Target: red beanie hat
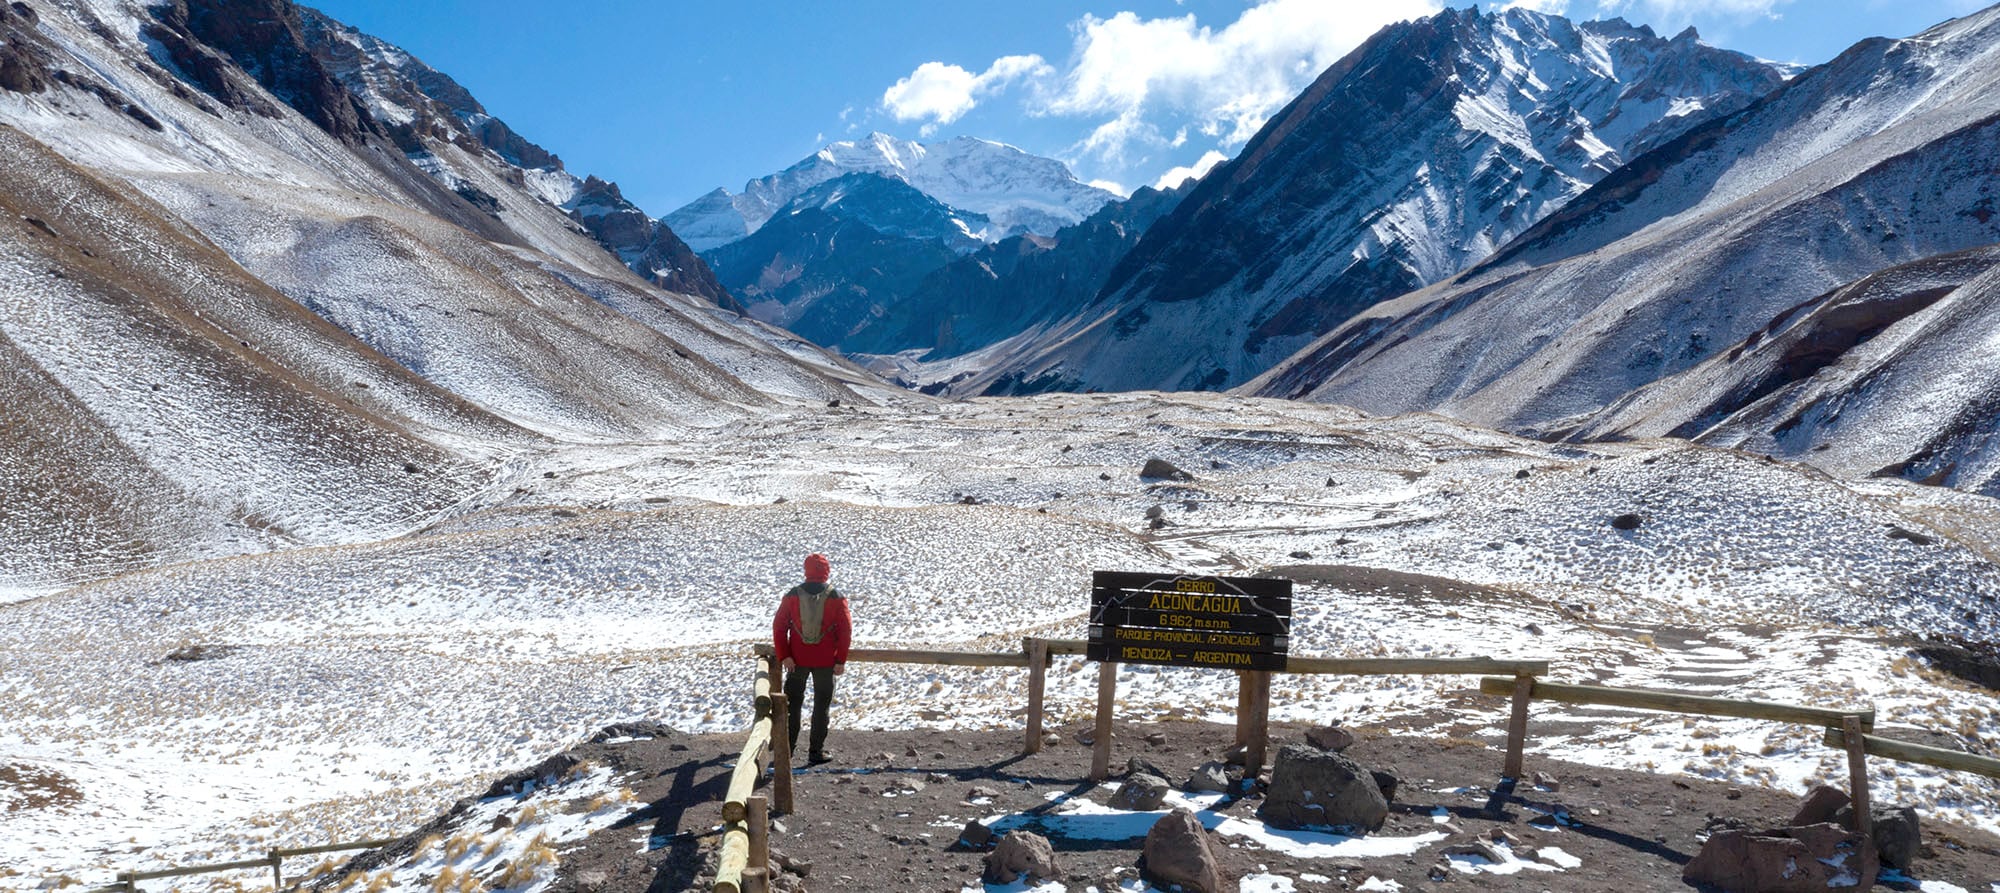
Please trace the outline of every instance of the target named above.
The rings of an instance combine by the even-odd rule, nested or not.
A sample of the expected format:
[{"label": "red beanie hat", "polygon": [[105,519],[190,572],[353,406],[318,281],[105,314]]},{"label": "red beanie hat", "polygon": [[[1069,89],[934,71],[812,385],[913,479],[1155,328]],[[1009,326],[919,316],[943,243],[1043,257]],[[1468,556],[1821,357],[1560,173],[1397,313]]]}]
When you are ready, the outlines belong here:
[{"label": "red beanie hat", "polygon": [[824,555],[815,553],[807,556],[804,562],[804,569],[806,580],[810,582],[824,583],[830,578],[830,562]]}]

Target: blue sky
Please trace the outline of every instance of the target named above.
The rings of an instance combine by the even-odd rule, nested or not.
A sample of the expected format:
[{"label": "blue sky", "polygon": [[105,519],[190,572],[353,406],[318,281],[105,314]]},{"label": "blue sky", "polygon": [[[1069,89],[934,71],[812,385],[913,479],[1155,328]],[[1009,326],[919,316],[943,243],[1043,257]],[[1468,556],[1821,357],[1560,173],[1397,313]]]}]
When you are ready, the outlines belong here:
[{"label": "blue sky", "polygon": [[[1114,0],[1104,3],[1013,0],[998,2],[847,0],[840,2],[582,0],[554,9],[540,0],[306,0],[332,16],[403,47],[458,81],[519,132],[561,156],[571,171],[616,180],[629,200],[660,216],[719,185],[738,191],[746,180],[788,167],[824,144],[878,130],[914,140],[969,135],[998,140],[1069,162],[1080,178],[1134,187],[1235,154],[1258,125],[1328,65],[1386,22],[1434,13],[1436,0]],[[1669,35],[1694,24],[1707,43],[1782,61],[1818,64],[1865,36],[1904,36],[1985,6],[1985,0],[1519,0],[1518,4],[1583,20],[1619,16]]]}]

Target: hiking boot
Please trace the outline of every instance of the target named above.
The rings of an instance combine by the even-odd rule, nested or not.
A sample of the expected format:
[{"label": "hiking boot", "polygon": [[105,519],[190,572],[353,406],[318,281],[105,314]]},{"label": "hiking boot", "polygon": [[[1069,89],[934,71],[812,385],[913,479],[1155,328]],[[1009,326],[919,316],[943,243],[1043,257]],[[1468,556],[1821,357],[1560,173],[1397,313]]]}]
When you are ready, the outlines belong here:
[{"label": "hiking boot", "polygon": [[809,764],[820,764],[832,761],[832,757],[824,750],[817,750],[810,753],[808,759]]}]

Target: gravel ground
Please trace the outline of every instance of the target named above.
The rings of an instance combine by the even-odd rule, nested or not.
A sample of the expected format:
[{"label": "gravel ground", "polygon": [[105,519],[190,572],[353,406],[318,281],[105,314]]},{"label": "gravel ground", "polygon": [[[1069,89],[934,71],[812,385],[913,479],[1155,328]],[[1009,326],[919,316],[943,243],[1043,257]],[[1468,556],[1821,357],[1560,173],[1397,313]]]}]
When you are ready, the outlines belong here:
[{"label": "gravel ground", "polygon": [[[1545,773],[1556,785],[1508,789],[1500,785],[1501,753],[1486,742],[1411,736],[1363,726],[1347,756],[1402,778],[1387,824],[1374,837],[1408,837],[1442,830],[1450,836],[1409,855],[1317,859],[1218,834],[1225,878],[1277,876],[1257,883],[1256,890],[1341,891],[1394,882],[1404,890],[1435,887],[1440,848],[1505,830],[1527,847],[1558,847],[1578,863],[1562,871],[1522,870],[1512,874],[1445,872],[1450,889],[1586,893],[1690,890],[1679,875],[1713,820],[1732,817],[1763,828],[1784,823],[1798,804],[1794,795],[1682,776],[1607,769],[1529,757],[1528,774]],[[1079,728],[1063,728],[1060,743],[1022,757],[1020,731],[836,731],[829,743],[835,762],[795,770],[796,812],[775,817],[771,847],[791,860],[811,865],[798,888],[820,891],[883,889],[937,891],[1030,889],[1020,885],[982,887],[982,854],[956,843],[967,820],[1054,812],[1057,796],[1105,803],[1110,791],[1084,781],[1092,757]],[[613,768],[645,807],[563,852],[552,892],[708,890],[719,833],[719,810],[741,735],[664,735],[653,739],[579,746],[568,755]],[[1114,768],[1136,757],[1176,775],[1223,754],[1233,739],[1230,726],[1191,722],[1118,725],[1114,739]],[[2000,838],[1975,830],[1927,822],[1922,855],[1909,875],[1984,893],[2000,874]],[[1143,831],[1123,840],[1052,838],[1069,890],[1135,888]],[[1223,816],[1252,820],[1261,798],[1254,794],[1214,807]],[[1303,728],[1274,723],[1272,747],[1303,740]],[[996,794],[990,802],[970,802],[975,786]],[[1547,816],[1564,811],[1572,821],[1558,825]]]}]

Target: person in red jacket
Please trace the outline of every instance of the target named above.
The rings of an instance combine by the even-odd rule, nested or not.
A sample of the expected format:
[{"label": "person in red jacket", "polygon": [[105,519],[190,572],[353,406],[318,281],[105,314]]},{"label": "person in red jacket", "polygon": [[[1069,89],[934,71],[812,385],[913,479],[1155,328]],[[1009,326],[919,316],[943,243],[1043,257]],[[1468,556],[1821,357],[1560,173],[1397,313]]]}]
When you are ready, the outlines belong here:
[{"label": "person in red jacket", "polygon": [[806,679],[810,675],[815,691],[809,762],[820,763],[829,761],[825,748],[835,676],[843,674],[851,639],[851,624],[845,598],[829,584],[830,562],[823,554],[810,554],[804,561],[805,581],[785,593],[773,622],[774,652],[784,673],[784,688],[788,706],[788,731],[791,750],[796,753]]}]

